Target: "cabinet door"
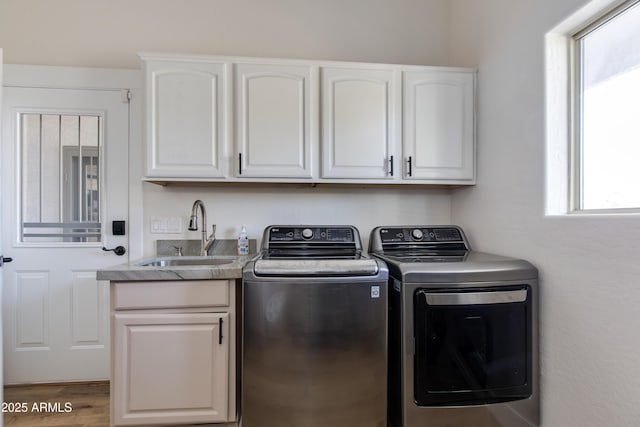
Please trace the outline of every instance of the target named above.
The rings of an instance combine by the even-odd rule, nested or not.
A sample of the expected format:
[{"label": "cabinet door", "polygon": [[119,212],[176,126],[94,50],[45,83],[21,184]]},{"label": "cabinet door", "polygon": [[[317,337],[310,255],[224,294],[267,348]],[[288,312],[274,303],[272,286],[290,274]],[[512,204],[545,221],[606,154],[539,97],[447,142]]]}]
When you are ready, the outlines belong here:
[{"label": "cabinet door", "polygon": [[396,89],[393,70],[360,69],[356,68],[334,68],[326,67],[321,69],[321,94],[322,116],[321,120],[322,140],[322,178],[392,178],[392,157],[394,142],[395,123],[397,112],[395,107]]},{"label": "cabinet door", "polygon": [[113,314],[113,356],[112,395],[118,399],[112,399],[112,425],[200,423],[226,421],[228,416],[229,373],[228,369],[229,345],[228,313],[135,313],[126,312]]},{"label": "cabinet door", "polygon": [[153,177],[208,178],[223,177],[225,173],[223,165],[224,151],[224,87],[226,75],[224,63],[208,62],[186,62],[163,60],[150,60],[145,62],[147,127],[147,175]]},{"label": "cabinet door", "polygon": [[471,72],[437,71],[404,71],[403,76],[403,131],[404,179],[452,180],[473,181],[475,176],[474,165],[474,88],[475,74]]},{"label": "cabinet door", "polygon": [[311,84],[311,67],[262,64],[237,64],[235,70],[237,117],[236,115],[238,168],[237,173],[239,177],[311,178],[312,174],[311,161]]}]

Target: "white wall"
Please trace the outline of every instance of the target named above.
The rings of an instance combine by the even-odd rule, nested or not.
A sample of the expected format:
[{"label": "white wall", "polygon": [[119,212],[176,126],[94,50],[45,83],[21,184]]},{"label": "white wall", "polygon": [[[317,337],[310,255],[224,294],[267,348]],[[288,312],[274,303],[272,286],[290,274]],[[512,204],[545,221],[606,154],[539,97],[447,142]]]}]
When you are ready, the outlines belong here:
[{"label": "white wall", "polygon": [[[145,213],[161,212],[165,215],[182,217],[184,226],[183,235],[165,234],[150,234],[150,224],[146,221],[145,240],[150,242],[156,239],[200,239],[200,231],[193,232],[186,229],[193,202],[199,198],[205,202],[209,224],[217,224],[217,238],[236,238],[242,224],[246,224],[249,238],[261,239],[264,227],[274,224],[347,224],[356,226],[360,232],[364,247],[368,246],[368,239],[371,229],[378,225],[425,223],[448,223],[450,219],[450,194],[444,190],[347,188],[298,186],[275,187],[267,186],[248,188],[243,186],[189,187],[161,187],[154,184],[145,184],[144,199]],[[154,247],[146,247],[146,255],[151,255]]]},{"label": "white wall", "polygon": [[403,63],[430,65],[447,65],[448,0],[442,0],[188,0],[1,0],[0,5],[0,37],[5,53],[5,63],[128,68],[139,68],[136,52],[145,51],[203,53],[226,55],[255,56]]},{"label": "white wall", "polygon": [[[463,226],[477,249],[519,256],[533,261],[541,270],[542,417],[544,427],[636,426],[639,422],[640,370],[637,365],[640,353],[640,261],[640,220],[636,215],[619,218],[569,218],[544,216],[545,150],[544,91],[544,34],[583,4],[586,0],[324,0],[109,0],[1,0],[0,5],[0,35],[7,63],[139,68],[136,51],[154,51],[388,62],[479,67],[478,133],[478,186],[453,192],[452,202],[445,191],[269,187],[162,187],[144,183],[144,229],[145,253],[152,249],[152,239],[175,235],[150,235],[148,220],[149,215],[182,216],[186,222],[193,199],[202,198],[207,205],[209,223],[217,223],[219,238],[233,238],[240,223],[247,223],[251,237],[259,237],[262,229],[270,223],[340,222],[358,225],[365,238],[372,226],[384,223],[431,223],[455,221]],[[184,231],[184,236],[197,239],[198,233]]]},{"label": "white wall", "polygon": [[587,217],[545,216],[545,137],[544,34],[588,2],[584,0],[452,0],[452,62],[456,65],[471,65],[479,67],[478,184],[475,188],[456,190],[452,197],[452,219],[467,231],[476,249],[513,255],[531,260],[539,269],[541,279],[542,425],[549,427],[640,426],[640,311],[640,216],[606,217]]},{"label": "white wall", "polygon": [[[1,0],[0,5],[0,35],[7,63],[138,69],[141,64],[135,52],[148,51],[320,59],[436,65],[448,65],[449,0],[323,0],[134,0],[55,0]],[[143,188],[143,255],[152,255],[155,239],[199,238],[199,233],[186,231],[186,226],[192,203],[197,198],[203,199],[207,205],[208,222],[218,224],[218,238],[234,238],[241,223],[247,223],[250,238],[260,238],[265,225],[277,223],[346,223],[358,226],[365,241],[372,226],[383,224],[450,222],[450,196],[444,191],[315,188],[263,187],[161,187],[146,183]],[[150,234],[150,216],[183,217],[184,232],[180,234]],[[132,183],[139,182],[139,176],[131,176]]]},{"label": "white wall", "polygon": [[[94,0],[1,0],[0,5],[0,34],[7,63],[124,68],[140,68],[136,52],[148,51],[282,57],[438,65],[448,65],[448,0],[352,0],[348,2],[337,0],[318,1],[314,0],[185,0],[111,0],[107,2]],[[218,224],[218,238],[234,238],[241,223],[247,223],[251,238],[260,238],[263,227],[273,223],[349,223],[357,226],[365,238],[374,225],[400,223],[449,222],[450,197],[444,191],[315,188],[261,187],[195,187],[163,188],[145,183],[143,193],[143,254],[150,255],[154,248],[153,239],[198,238],[200,234],[186,231],[186,222],[193,200],[200,198],[206,202],[209,222]],[[185,230],[181,235],[150,234],[149,218],[153,216],[182,216],[185,223]],[[132,183],[141,177],[132,176]]]}]

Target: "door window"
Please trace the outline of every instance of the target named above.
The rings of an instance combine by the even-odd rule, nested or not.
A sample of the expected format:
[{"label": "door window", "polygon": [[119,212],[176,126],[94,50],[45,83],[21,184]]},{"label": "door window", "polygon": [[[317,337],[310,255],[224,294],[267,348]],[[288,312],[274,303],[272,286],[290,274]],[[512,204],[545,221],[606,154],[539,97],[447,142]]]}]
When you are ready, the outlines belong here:
[{"label": "door window", "polygon": [[101,207],[101,159],[102,117],[98,115],[19,113],[18,118],[20,164],[21,168],[19,184],[20,188],[20,241],[29,243],[86,242],[93,243],[101,241],[100,211]]}]

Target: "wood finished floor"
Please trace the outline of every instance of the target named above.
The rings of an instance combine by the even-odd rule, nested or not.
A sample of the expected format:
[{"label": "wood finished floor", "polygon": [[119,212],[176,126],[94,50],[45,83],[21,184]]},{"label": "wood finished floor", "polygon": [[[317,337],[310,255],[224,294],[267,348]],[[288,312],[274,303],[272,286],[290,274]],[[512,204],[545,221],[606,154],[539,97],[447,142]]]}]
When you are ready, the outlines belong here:
[{"label": "wood finished floor", "polygon": [[[91,383],[48,384],[38,385],[12,386],[4,387],[3,407],[4,427],[10,427],[19,426],[34,427],[109,427],[109,382],[93,382]],[[27,413],[14,413],[6,411],[15,408],[16,403],[26,403]]]}]

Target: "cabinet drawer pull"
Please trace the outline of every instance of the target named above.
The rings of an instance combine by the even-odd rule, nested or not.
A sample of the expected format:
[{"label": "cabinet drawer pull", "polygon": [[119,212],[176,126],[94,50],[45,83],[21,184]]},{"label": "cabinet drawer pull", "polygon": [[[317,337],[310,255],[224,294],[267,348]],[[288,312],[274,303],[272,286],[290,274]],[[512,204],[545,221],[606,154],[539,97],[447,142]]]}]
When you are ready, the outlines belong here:
[{"label": "cabinet drawer pull", "polygon": [[394,157],[392,154],[389,158],[389,164],[390,166],[389,171],[390,169],[389,174],[390,176],[394,176]]},{"label": "cabinet drawer pull", "polygon": [[242,153],[240,153],[238,154],[239,160],[239,165],[238,172],[240,176],[242,173]]},{"label": "cabinet drawer pull", "polygon": [[223,344],[222,343],[223,336],[222,332],[223,326],[223,318],[220,318],[219,321],[219,345]]},{"label": "cabinet drawer pull", "polygon": [[408,176],[411,177],[412,175],[412,156],[409,156],[408,159]]}]

